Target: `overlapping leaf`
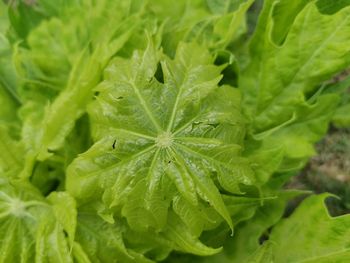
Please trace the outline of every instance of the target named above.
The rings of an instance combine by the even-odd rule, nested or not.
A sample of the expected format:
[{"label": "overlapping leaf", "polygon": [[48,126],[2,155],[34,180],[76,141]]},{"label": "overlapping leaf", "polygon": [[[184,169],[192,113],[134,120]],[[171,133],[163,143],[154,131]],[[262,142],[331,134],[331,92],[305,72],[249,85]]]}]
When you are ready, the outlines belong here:
[{"label": "overlapping leaf", "polygon": [[133,29],[138,23],[140,16],[136,15],[142,8],[142,2],[132,1],[118,1],[111,4],[106,1],[93,2],[89,1],[83,1],[78,4],[68,5],[61,9],[60,16],[43,21],[31,31],[26,40],[29,47],[21,47],[15,58],[18,70],[22,78],[20,93],[24,104],[21,110],[21,117],[24,123],[22,134],[28,152],[27,157],[26,168],[20,176],[29,177],[36,159],[43,161],[52,156],[52,152],[62,148],[67,137],[74,127],[77,120],[84,114],[87,103],[91,100],[93,87],[98,84],[102,71],[109,60],[127,41]]},{"label": "overlapping leaf", "polygon": [[286,158],[282,170],[298,169],[302,167],[306,159],[313,154],[313,145],[326,131],[331,118],[337,106],[338,100],[336,95],[321,95],[317,93],[318,85],[349,65],[350,61],[350,34],[350,8],[346,7],[331,15],[320,13],[315,1],[296,1],[291,4],[287,1],[266,1],[257,29],[250,45],[250,62],[244,70],[240,79],[240,87],[243,93],[244,110],[247,116],[251,121],[250,133],[258,140],[263,140],[267,147],[283,144]]},{"label": "overlapping leaf", "polygon": [[248,9],[252,5],[253,0],[246,1],[244,0],[221,0],[217,1],[193,0],[195,1],[179,0],[175,6],[171,2],[161,1],[153,1],[148,5],[150,10],[156,14],[160,19],[165,21],[164,31],[163,35],[162,44],[166,53],[172,55],[176,49],[177,44],[182,41],[198,42],[214,51],[224,49],[230,44],[246,32],[245,15]]},{"label": "overlapping leaf", "polygon": [[345,127],[350,127],[350,95],[349,91],[350,83],[350,77],[345,77],[347,78],[343,79],[348,71],[343,72],[345,73],[340,74],[339,79],[336,78],[336,82],[330,83],[331,84],[325,86],[324,91],[324,93],[330,93],[334,92],[338,94],[340,94],[341,97],[340,102],[333,117],[332,122],[336,127],[342,127],[347,128]]},{"label": "overlapping leaf", "polygon": [[[273,230],[270,237],[270,241],[257,251],[255,257],[247,262],[259,262],[264,263],[263,258],[269,258],[271,262],[294,262],[298,263],[305,262],[309,263],[324,262],[346,262],[349,258],[350,254],[350,250],[348,246],[349,240],[349,231],[350,219],[348,215],[336,217],[330,216],[324,203],[326,197],[330,195],[324,194],[325,195],[313,196],[306,199],[290,218],[282,220]],[[288,239],[284,238],[288,235]]]},{"label": "overlapping leaf", "polygon": [[[4,33],[6,32],[8,25],[1,23],[6,16],[0,12],[0,23],[4,28],[0,27],[0,106],[0,150],[2,153],[0,156],[0,173],[12,176],[18,174],[23,166],[23,148],[16,140],[19,136],[19,120],[17,115],[17,111],[20,105],[20,102],[16,90],[17,81],[16,74],[12,60],[12,48]],[[6,10],[5,6],[0,4],[1,11]]]},{"label": "overlapping leaf", "polygon": [[[75,212],[75,201],[68,194],[63,193],[50,196],[50,201],[45,200],[37,190],[28,183],[14,181],[10,182],[5,177],[0,177],[0,262],[73,262],[70,253],[70,244],[69,240],[74,240],[74,224],[76,220]],[[61,213],[64,206],[65,214]],[[64,232],[68,233],[68,239]]]},{"label": "overlapping leaf", "polygon": [[23,154],[24,150],[23,146],[20,143],[10,136],[10,131],[8,127],[3,124],[0,124],[0,150],[2,153],[0,156],[0,173],[9,176],[17,176],[19,172],[23,169],[23,164],[24,158]]},{"label": "overlapping leaf", "polygon": [[73,257],[79,262],[133,262],[148,263],[153,262],[134,250],[126,248],[123,238],[124,229],[120,223],[112,224],[106,222],[100,217],[88,206],[87,207],[80,209],[78,216],[78,226],[77,224],[75,243],[73,249]]}]

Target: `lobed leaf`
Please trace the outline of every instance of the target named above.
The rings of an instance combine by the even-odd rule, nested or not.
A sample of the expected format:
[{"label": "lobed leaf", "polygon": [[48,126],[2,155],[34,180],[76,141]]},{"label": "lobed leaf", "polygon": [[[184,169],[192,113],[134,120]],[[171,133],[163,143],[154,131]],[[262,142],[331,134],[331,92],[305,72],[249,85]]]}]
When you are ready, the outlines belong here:
[{"label": "lobed leaf", "polygon": [[[220,79],[220,68],[212,65],[213,59],[205,49],[195,44],[180,44],[174,60],[162,57],[151,41],[145,52],[135,52],[131,60],[116,58],[106,70],[104,82],[97,88],[99,94],[89,108],[92,121],[93,137],[98,141],[89,150],[76,159],[68,169],[67,188],[81,203],[90,200],[102,200],[109,211],[115,215],[121,212],[122,216],[126,217],[130,226],[141,231],[153,228],[159,231],[169,224],[167,220],[168,208],[174,205],[175,209],[187,224],[191,224],[186,218],[186,209],[180,211],[176,199],[180,195],[185,206],[212,206],[232,228],[232,221],[220,193],[224,189],[232,193],[241,193],[239,184],[252,184],[255,180],[248,161],[239,154],[244,133],[244,129],[238,105],[237,92],[231,88],[216,86]],[[155,76],[159,61],[162,67],[164,83],[157,80]],[[199,234],[202,230],[201,226],[195,233]],[[196,220],[203,221],[199,216]],[[233,98],[227,101],[223,99]]]}]

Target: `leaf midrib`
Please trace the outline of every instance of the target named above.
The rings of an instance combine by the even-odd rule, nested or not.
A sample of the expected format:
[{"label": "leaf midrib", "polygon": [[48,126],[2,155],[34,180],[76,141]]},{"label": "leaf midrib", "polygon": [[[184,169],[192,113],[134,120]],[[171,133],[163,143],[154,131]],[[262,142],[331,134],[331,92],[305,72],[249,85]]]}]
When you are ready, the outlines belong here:
[{"label": "leaf midrib", "polygon": [[204,159],[209,160],[214,163],[220,166],[222,166],[230,170],[234,169],[235,168],[231,166],[224,162],[219,161],[211,157],[200,153],[195,151],[188,147],[179,143],[176,143],[175,141],[176,146],[183,149],[186,152],[190,152],[191,154],[196,156],[200,158],[200,159]]},{"label": "leaf midrib", "polygon": [[136,96],[144,110],[147,116],[151,121],[159,133],[160,132],[162,131],[162,129],[158,122],[154,116],[148,105],[146,101],[143,97],[142,95],[136,86],[137,85],[133,82],[128,83],[131,85],[136,95]]},{"label": "leaf midrib", "polygon": [[178,109],[178,105],[180,101],[180,99],[182,95],[185,84],[188,78],[188,71],[189,67],[184,64],[183,66],[185,75],[183,76],[182,81],[181,83],[177,83],[176,80],[176,78],[172,78],[174,79],[175,86],[179,89],[177,94],[175,102],[173,107],[172,112],[167,128],[167,132],[170,132],[173,127],[173,124],[175,120],[176,114]]},{"label": "leaf midrib", "polygon": [[101,171],[106,172],[114,169],[137,158],[149,152],[155,148],[156,148],[156,145],[152,145],[143,150],[132,155],[125,159],[122,159],[121,161],[114,164],[101,170],[102,169],[100,169],[86,173],[85,176],[86,177],[90,177],[101,173]]}]

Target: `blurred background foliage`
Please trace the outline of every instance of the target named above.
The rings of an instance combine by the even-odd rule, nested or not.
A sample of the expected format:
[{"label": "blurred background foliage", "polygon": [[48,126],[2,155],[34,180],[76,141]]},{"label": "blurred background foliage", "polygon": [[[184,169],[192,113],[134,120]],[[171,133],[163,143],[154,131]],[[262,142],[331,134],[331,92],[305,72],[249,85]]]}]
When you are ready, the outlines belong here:
[{"label": "blurred background foliage", "polygon": [[[326,201],[331,214],[335,216],[350,213],[350,68],[324,84],[324,92],[326,93],[328,89],[338,89],[342,94],[342,102],[337,111],[333,119],[333,123],[329,129],[327,136],[317,144],[317,155],[313,157],[301,172],[296,176],[292,178],[290,183],[285,188],[308,190],[318,193],[330,192],[339,198],[330,198]],[[263,4],[263,0],[257,0],[252,6],[248,13],[247,21],[248,19],[249,32],[253,32],[261,9]],[[319,5],[323,7],[323,13],[331,14],[349,4],[350,0],[344,0],[338,1],[336,6],[333,1],[324,0],[320,0]],[[302,201],[298,199],[291,202],[286,212],[288,215]]]}]

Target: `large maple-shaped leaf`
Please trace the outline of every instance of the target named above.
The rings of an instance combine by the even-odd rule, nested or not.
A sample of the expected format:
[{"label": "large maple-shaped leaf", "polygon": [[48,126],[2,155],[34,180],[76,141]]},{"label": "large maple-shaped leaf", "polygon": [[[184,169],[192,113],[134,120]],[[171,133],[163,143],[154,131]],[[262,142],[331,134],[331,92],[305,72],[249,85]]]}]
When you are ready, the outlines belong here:
[{"label": "large maple-shaped leaf", "polygon": [[[237,91],[229,87],[218,87],[222,68],[214,65],[214,59],[206,49],[194,44],[180,44],[173,60],[162,54],[150,43],[145,52],[135,52],[131,60],[116,58],[105,71],[105,80],[97,89],[98,96],[89,108],[93,130],[93,136],[97,142],[93,147],[76,159],[68,169],[67,189],[82,202],[102,199],[106,207],[98,212],[108,220],[113,220],[111,214],[120,213],[127,218],[130,225],[141,230],[151,227],[161,229],[166,225],[168,209],[176,197],[178,207],[178,195],[182,196],[181,201],[200,211],[203,204],[214,209],[232,227],[231,219],[220,192],[240,193],[239,184],[253,184],[254,178],[248,163],[240,154],[242,138],[244,134],[243,120],[239,108],[240,99]],[[188,210],[175,209],[178,214],[192,212]],[[201,220],[210,220],[203,216]]]}]

